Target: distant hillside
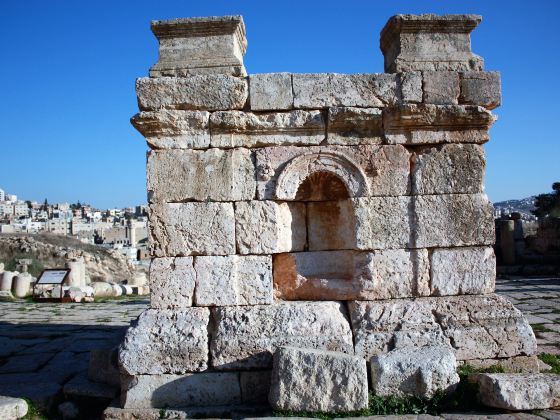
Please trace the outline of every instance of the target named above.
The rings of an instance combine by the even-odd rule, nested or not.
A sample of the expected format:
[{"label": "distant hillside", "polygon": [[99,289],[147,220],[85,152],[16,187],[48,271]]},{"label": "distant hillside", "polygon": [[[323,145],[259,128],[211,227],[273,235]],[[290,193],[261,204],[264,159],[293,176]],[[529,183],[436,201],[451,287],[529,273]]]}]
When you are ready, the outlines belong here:
[{"label": "distant hillside", "polygon": [[525,198],[508,200],[494,203],[495,210],[502,211],[502,210],[507,214],[517,212],[528,215],[532,215],[531,211],[535,209],[534,202],[535,196]]}]

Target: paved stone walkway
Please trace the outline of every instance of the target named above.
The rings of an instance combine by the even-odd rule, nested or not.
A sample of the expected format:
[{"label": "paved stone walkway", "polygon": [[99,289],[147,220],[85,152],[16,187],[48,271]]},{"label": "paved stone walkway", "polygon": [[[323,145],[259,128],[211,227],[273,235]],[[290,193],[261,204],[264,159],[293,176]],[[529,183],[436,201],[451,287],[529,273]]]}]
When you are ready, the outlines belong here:
[{"label": "paved stone walkway", "polygon": [[[111,348],[121,341],[130,322],[148,307],[149,298],[142,297],[87,304],[42,304],[26,302],[0,302],[0,395],[31,398],[41,407],[61,401],[62,386],[73,380],[86,378],[90,351],[94,349]],[[547,278],[533,279],[513,278],[498,279],[496,284],[497,292],[507,297],[525,314],[536,331],[540,353],[560,354],[560,278]]]}]

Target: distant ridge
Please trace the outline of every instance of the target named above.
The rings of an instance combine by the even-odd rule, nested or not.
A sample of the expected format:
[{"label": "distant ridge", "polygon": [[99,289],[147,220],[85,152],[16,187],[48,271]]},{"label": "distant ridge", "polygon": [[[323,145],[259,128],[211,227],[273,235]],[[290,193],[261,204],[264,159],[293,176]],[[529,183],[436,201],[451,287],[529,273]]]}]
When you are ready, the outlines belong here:
[{"label": "distant ridge", "polygon": [[531,211],[535,209],[534,202],[536,196],[530,196],[530,197],[519,199],[513,199],[494,203],[494,209],[500,212],[503,210],[506,214],[517,212],[528,215],[532,215]]}]

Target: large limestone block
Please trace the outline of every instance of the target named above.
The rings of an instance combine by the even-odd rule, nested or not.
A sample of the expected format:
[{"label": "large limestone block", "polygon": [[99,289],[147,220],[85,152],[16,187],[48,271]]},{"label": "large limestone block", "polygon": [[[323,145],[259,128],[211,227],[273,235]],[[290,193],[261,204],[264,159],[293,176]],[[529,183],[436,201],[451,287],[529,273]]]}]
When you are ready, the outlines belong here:
[{"label": "large limestone block", "polygon": [[124,386],[121,397],[122,408],[143,408],[194,407],[224,405],[233,405],[241,403],[241,391],[239,381],[239,372],[206,372],[181,375],[162,374],[154,375],[138,375],[128,378]]},{"label": "large limestone block", "polygon": [[151,22],[152,31],[159,41],[159,60],[150,70],[150,77],[173,76],[184,76],[194,74],[228,74],[236,76],[245,76],[246,72],[243,63],[243,59],[247,46],[244,23],[242,16],[215,16],[207,17],[186,18]]},{"label": "large limestone block", "polygon": [[196,279],[196,273],[193,267],[193,257],[177,257],[175,258],[154,258],[151,263],[150,268],[150,273],[151,307],[160,309],[183,308],[192,306]]},{"label": "large limestone block", "polygon": [[136,89],[140,111],[156,111],[162,109],[193,110],[221,110],[242,109],[248,97],[248,85],[245,79],[219,74],[211,74],[207,75],[198,75],[183,77],[139,78],[136,82]]},{"label": "large limestone block", "polygon": [[421,71],[414,71],[412,72],[404,72],[398,73],[400,80],[400,85],[403,103],[421,103],[423,99],[423,79]]},{"label": "large limestone block", "polygon": [[131,375],[180,374],[206,370],[208,363],[208,326],[210,318],[210,311],[206,308],[188,308],[175,310],[149,309],[142,313],[138,319],[137,324],[128,329],[124,341],[121,345],[119,352],[119,363],[121,371]]},{"label": "large limestone block", "polygon": [[257,147],[275,145],[317,145],[325,139],[325,122],[320,111],[295,110],[288,112],[260,113],[253,113],[238,111],[222,111],[213,113],[210,118],[211,138],[212,147],[228,148],[233,147]]},{"label": "large limestone block", "polygon": [[229,255],[235,253],[235,223],[234,212],[232,203],[192,203],[185,203],[151,204],[150,209],[150,238],[152,255],[158,257],[198,255],[202,254],[211,255]]},{"label": "large limestone block", "polygon": [[254,198],[256,185],[255,176],[255,170],[252,160],[251,153],[248,149],[222,150],[213,148],[204,151],[184,150],[163,150],[150,152],[148,156],[147,173],[148,177],[147,188],[150,202],[178,202],[194,200],[199,201],[226,201],[249,200]]},{"label": "large limestone block", "polygon": [[[330,145],[305,147],[283,146],[262,148],[256,151],[257,183],[257,199],[271,199],[294,200],[301,194],[300,188],[308,178],[313,189],[326,191],[327,195],[334,194],[332,198],[324,197],[320,200],[339,199],[343,197],[360,197],[372,195],[380,196],[385,195],[395,196],[408,194],[409,187],[410,153],[402,146],[359,145],[350,147]],[[331,184],[323,186],[320,182],[324,174],[333,175],[340,180],[344,187],[341,189]]]},{"label": "large limestone block", "polygon": [[293,108],[292,74],[288,73],[268,73],[266,74],[255,74],[249,76],[250,100],[250,104],[251,110],[257,111],[278,110],[287,110]]},{"label": "large limestone block", "polygon": [[430,195],[414,196],[413,201],[416,225],[414,230],[416,247],[445,247],[479,245],[494,245],[495,237],[493,213],[493,207],[485,194],[450,194],[448,195]]},{"label": "large limestone block", "polygon": [[276,255],[273,260],[275,293],[278,298],[286,300],[372,300],[421,296],[429,294],[429,263],[427,250],[386,250],[371,252],[343,251],[330,251],[308,252]]},{"label": "large limestone block", "polygon": [[325,73],[321,74],[292,74],[295,108],[323,108],[339,106],[362,107],[376,107],[396,103],[400,100],[399,81],[398,76],[387,74],[346,74]]},{"label": "large limestone block", "polygon": [[361,250],[384,249],[406,248],[411,245],[411,226],[412,222],[411,215],[412,202],[411,197],[406,197],[378,197],[358,198],[352,200],[355,214],[356,244],[356,248]]},{"label": "large limestone block", "polygon": [[399,106],[388,107],[383,109],[383,125],[385,129],[385,139],[390,144],[410,144],[414,145],[448,143],[485,143],[488,139],[488,130],[496,119],[491,112],[481,106],[465,105],[406,104]]},{"label": "large limestone block", "polygon": [[152,111],[140,112],[131,118],[132,125],[145,137],[148,144],[152,149],[204,149],[210,147],[210,141],[209,120],[210,114],[206,111],[162,110],[158,111]]},{"label": "large limestone block", "polygon": [[470,32],[481,22],[481,16],[475,15],[444,15],[440,16],[432,14],[413,15],[409,14],[399,14],[390,18],[382,30],[380,43],[384,58],[386,72],[396,72],[420,70],[435,71],[458,71],[481,70],[483,66],[483,59],[471,52]]},{"label": "large limestone block", "polygon": [[533,355],[536,351],[536,341],[530,326],[522,314],[506,299],[494,294],[481,296],[426,297],[409,300],[393,300],[365,302],[351,302],[349,306],[354,335],[356,354],[368,359],[373,356],[385,353],[396,348],[431,345],[441,345],[453,347],[457,360],[503,358],[521,355]]},{"label": "large limestone block", "polygon": [[443,105],[452,104],[457,104],[460,93],[459,73],[450,71],[423,71],[423,103]]},{"label": "large limestone block", "polygon": [[496,408],[508,410],[532,410],[545,409],[560,406],[560,375],[546,374],[517,374],[498,373],[494,374],[478,374],[469,379],[477,383],[479,389],[478,396],[480,400],[484,405]]},{"label": "large limestone block", "polygon": [[222,370],[260,368],[270,368],[272,364],[272,355],[277,348],[283,346],[291,346],[336,351],[353,354],[352,336],[344,305],[338,302],[302,302],[300,303],[281,303],[273,305],[229,307],[214,308],[212,311],[215,327],[212,331],[210,350],[213,367]]},{"label": "large limestone block", "polygon": [[381,144],[383,132],[382,123],[382,113],[380,108],[333,107],[328,109],[328,122],[327,143],[339,145],[374,144]]},{"label": "large limestone block", "polygon": [[281,203],[270,201],[250,201],[235,203],[235,223],[237,250],[242,254],[268,254],[303,250],[306,240],[305,205],[301,203]]},{"label": "large limestone block", "polygon": [[195,300],[197,306],[257,305],[262,304],[271,304],[273,299],[272,290],[272,262],[270,256],[235,256],[198,256],[195,261],[196,279],[196,287]]},{"label": "large limestone block", "polygon": [[25,417],[28,412],[28,406],[27,402],[23,399],[4,396],[0,396],[0,418],[7,420],[12,420],[19,419]]},{"label": "large limestone block", "polygon": [[436,249],[432,251],[430,260],[431,280],[430,286],[432,295],[438,296],[449,295],[478,294],[492,293],[495,288],[496,266],[496,258],[492,247],[462,247],[460,248]]},{"label": "large limestone block", "polygon": [[438,392],[448,393],[452,392],[460,380],[457,370],[457,361],[451,348],[440,346],[427,346],[419,348],[408,348],[396,349],[386,354],[375,356],[370,360],[372,387],[374,394],[380,396],[411,396],[431,398]]},{"label": "large limestone block", "polygon": [[493,109],[501,105],[501,80],[499,72],[465,72],[461,74],[461,94],[459,99],[461,103],[479,105],[488,109]]},{"label": "large limestone block", "polygon": [[269,401],[273,408],[279,410],[322,412],[345,412],[361,410],[368,407],[368,385],[366,361],[358,357],[335,352],[288,347],[282,347],[275,352]]},{"label": "large limestone block", "polygon": [[483,147],[475,144],[448,144],[442,146],[423,149],[416,153],[413,158],[412,172],[412,194],[469,194],[480,193],[484,191],[485,156]]}]

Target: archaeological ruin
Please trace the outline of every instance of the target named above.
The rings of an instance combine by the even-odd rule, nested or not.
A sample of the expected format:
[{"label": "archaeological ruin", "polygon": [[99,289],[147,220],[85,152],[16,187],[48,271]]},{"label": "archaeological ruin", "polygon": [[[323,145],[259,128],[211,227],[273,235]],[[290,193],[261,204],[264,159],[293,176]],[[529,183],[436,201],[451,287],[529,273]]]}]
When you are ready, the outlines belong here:
[{"label": "archaeological ruin", "polygon": [[[123,409],[137,409],[184,407],[246,407],[257,406],[310,411],[352,411],[367,407],[368,392],[391,396],[421,386],[425,396],[456,383],[456,363],[535,363],[536,339],[524,316],[507,300],[495,294],[494,220],[491,204],[484,192],[485,153],[483,147],[495,118],[491,111],[501,103],[500,74],[483,70],[483,59],[471,51],[470,33],[482,21],[478,15],[398,15],[390,18],[381,33],[380,44],[386,72],[378,74],[312,74],[278,73],[247,75],[243,62],[247,44],[243,19],[235,16],[152,21],[151,29],[159,41],[159,61],[136,83],[139,111],[131,122],[145,137],[149,146],[147,168],[152,262],[150,272],[151,306],[128,331],[119,353]],[[420,359],[425,366],[409,371],[414,383],[400,386],[398,377],[389,373],[397,358]]]}]

